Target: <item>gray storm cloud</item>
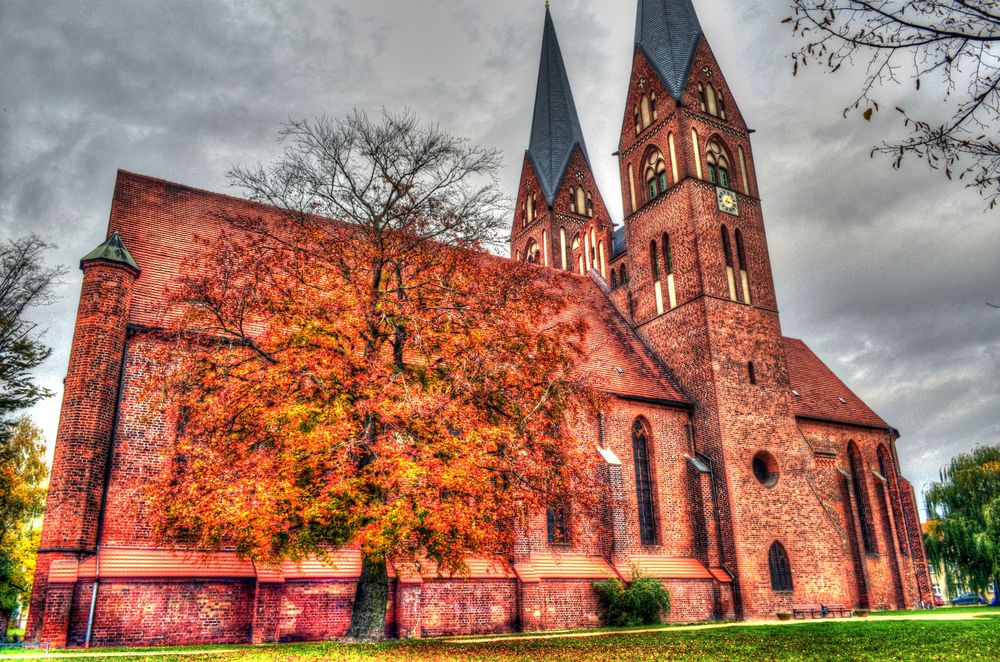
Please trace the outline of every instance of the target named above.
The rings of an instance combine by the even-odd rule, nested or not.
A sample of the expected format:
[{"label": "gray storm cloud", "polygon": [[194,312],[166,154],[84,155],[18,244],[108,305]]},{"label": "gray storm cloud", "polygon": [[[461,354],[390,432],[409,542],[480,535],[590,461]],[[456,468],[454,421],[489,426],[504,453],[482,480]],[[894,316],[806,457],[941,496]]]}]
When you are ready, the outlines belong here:
[{"label": "gray storm cloud", "polygon": [[[465,4],[453,0],[275,1],[0,0],[0,233],[9,237],[35,232],[58,246],[52,260],[71,265],[103,239],[116,169],[122,168],[226,193],[225,171],[234,164],[269,160],[277,155],[276,128],[287,118],[345,114],[352,108],[407,108],[459,135],[506,151],[505,186],[513,197],[528,136],[544,9],[541,0]],[[886,112],[869,123],[840,113],[855,97],[858,71],[830,77],[811,70],[793,78],[787,55],[793,48],[784,2],[699,0],[697,10],[743,113],[756,131],[754,150],[785,334],[804,339],[864,399],[901,432],[902,469],[921,489],[954,454],[982,443],[1000,443],[1000,312],[984,305],[1000,299],[1000,212],[986,213],[975,195],[916,164],[893,173],[885,162],[868,158],[869,147],[902,127]],[[622,215],[615,158],[632,52],[633,2],[556,0],[553,13],[599,184],[617,219]],[[63,302],[39,313],[55,351],[41,379],[61,396],[80,282],[75,272],[63,288]],[[31,412],[54,441],[60,404],[57,396]],[[934,113],[935,88],[928,84],[912,106]],[[893,107],[907,90],[887,90],[884,106]]]}]

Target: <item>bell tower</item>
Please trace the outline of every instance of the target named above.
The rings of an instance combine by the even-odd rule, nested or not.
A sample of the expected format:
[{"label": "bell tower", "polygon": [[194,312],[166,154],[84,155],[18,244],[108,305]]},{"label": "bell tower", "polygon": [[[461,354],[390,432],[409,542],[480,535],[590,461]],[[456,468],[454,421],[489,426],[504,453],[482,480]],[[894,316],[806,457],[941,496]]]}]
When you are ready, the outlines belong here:
[{"label": "bell tower", "polygon": [[796,424],[748,127],[700,25],[692,0],[639,0],[633,64],[619,147],[620,173],[626,218],[628,314],[635,329],[664,360],[696,403],[693,419],[695,450],[711,461],[718,486],[723,565],[736,577],[738,615],[745,616],[772,614],[792,597],[773,591],[768,571],[768,548],[780,541],[801,579],[795,595],[848,594],[827,569],[844,565],[838,532],[808,481],[816,462]]},{"label": "bell tower", "polygon": [[541,57],[529,147],[525,154],[511,237],[511,257],[517,260],[583,274],[592,269],[606,278],[611,257],[611,223],[609,214],[596,183],[551,13],[547,5],[544,23]]}]

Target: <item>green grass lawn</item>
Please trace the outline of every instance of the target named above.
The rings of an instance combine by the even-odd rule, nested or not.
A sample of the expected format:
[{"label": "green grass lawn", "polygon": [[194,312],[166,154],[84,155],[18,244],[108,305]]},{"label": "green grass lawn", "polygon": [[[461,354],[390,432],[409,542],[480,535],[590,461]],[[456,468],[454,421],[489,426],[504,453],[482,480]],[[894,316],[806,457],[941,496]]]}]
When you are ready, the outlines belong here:
[{"label": "green grass lawn", "polygon": [[367,646],[350,646],[333,643],[246,647],[237,647],[238,653],[212,653],[196,657],[182,656],[165,650],[156,660],[272,661],[341,660],[346,662],[366,660],[393,660],[425,662],[531,660],[582,662],[586,660],[814,660],[995,660],[1000,649],[1000,610],[978,609],[978,618],[958,621],[891,621],[878,618],[689,630],[666,628],[650,633],[615,633],[597,637],[499,641],[477,644],[464,644],[454,641],[416,640]]}]

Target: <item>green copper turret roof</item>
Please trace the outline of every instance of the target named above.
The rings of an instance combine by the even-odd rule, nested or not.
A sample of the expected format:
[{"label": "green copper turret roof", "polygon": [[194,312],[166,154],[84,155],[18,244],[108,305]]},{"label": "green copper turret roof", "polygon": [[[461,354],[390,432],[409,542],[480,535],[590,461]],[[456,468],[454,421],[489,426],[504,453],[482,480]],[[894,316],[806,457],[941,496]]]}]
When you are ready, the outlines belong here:
[{"label": "green copper turret roof", "polygon": [[527,153],[537,175],[546,200],[551,205],[554,201],[569,165],[574,146],[579,145],[589,164],[589,159],[580,123],[550,11],[546,9],[541,57],[530,143]]},{"label": "green copper turret roof", "polygon": [[81,269],[85,263],[95,261],[100,261],[123,264],[133,269],[137,272],[141,272],[141,270],[122,240],[117,231],[112,236],[83,258],[81,260]]},{"label": "green copper turret roof", "polygon": [[680,99],[686,86],[697,46],[702,30],[691,0],[639,0],[635,41],[657,72],[661,80],[675,99]]}]

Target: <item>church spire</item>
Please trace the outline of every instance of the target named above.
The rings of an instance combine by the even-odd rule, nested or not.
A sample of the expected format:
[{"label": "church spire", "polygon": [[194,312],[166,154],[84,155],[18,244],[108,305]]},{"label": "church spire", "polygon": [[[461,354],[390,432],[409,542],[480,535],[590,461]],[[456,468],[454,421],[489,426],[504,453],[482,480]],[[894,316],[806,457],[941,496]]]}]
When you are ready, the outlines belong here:
[{"label": "church spire", "polygon": [[589,164],[589,158],[573,97],[550,11],[547,5],[535,106],[528,154],[548,204],[552,205],[564,178],[575,146],[579,145]]},{"label": "church spire", "polygon": [[689,76],[697,46],[702,30],[691,0],[639,0],[635,42],[655,69],[664,84],[676,100],[681,98]]}]

